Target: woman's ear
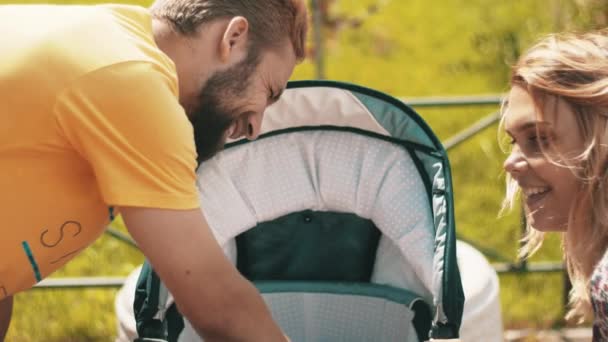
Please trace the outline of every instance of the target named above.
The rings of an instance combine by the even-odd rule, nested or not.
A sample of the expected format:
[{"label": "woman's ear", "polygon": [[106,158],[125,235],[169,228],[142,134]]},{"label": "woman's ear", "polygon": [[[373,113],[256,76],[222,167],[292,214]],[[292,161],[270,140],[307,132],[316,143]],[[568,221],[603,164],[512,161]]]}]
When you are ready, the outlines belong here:
[{"label": "woman's ear", "polygon": [[236,62],[242,60],[247,55],[248,29],[249,25],[247,19],[241,16],[236,16],[228,22],[220,43],[220,60],[224,63]]}]

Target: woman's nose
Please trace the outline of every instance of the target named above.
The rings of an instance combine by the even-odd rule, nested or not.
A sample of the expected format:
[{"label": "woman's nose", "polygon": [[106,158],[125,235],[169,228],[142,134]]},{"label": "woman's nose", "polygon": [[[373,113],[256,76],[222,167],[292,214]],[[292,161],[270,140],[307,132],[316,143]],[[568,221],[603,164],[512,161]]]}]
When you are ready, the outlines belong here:
[{"label": "woman's nose", "polygon": [[528,162],[524,156],[521,152],[517,150],[513,150],[509,155],[505,161],[503,165],[504,170],[513,176],[518,175],[525,171],[528,166]]}]

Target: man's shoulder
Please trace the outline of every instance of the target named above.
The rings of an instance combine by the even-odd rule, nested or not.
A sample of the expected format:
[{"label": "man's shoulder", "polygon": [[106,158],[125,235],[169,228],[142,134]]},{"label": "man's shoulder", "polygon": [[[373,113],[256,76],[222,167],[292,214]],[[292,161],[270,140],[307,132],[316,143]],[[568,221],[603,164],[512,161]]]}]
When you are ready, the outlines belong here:
[{"label": "man's shoulder", "polygon": [[2,50],[7,52],[4,56],[8,66],[6,72],[27,75],[27,69],[44,68],[44,75],[51,76],[56,86],[60,88],[75,79],[94,71],[127,62],[143,62],[155,64],[160,71],[170,75],[176,73],[173,63],[155,44],[152,29],[152,19],[147,10],[141,7],[125,5],[63,6],[42,5],[26,6],[0,6],[0,33],[5,37]]},{"label": "man's shoulder", "polygon": [[[83,71],[89,72],[110,67],[116,64],[139,62],[150,63],[156,65],[157,69],[169,75],[177,74],[172,61],[159,49],[154,40],[151,17],[146,9],[137,6],[123,5],[99,5],[92,7],[91,18],[86,22],[78,23],[74,30],[83,30],[73,36],[68,34],[65,42],[66,48],[74,52],[72,56],[77,59],[84,61]],[[77,51],[78,47],[86,47],[86,50]]]}]

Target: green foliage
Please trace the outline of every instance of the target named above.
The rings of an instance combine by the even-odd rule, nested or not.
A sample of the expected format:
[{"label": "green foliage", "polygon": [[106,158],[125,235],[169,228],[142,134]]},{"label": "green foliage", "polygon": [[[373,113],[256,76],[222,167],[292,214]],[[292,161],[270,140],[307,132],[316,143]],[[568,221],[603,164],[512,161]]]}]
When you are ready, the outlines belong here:
[{"label": "green foliage", "polygon": [[[481,0],[443,0],[436,2],[421,0],[393,1],[369,0],[347,1],[334,0],[329,2],[326,24],[323,33],[327,39],[325,47],[326,78],[361,84],[400,97],[468,95],[505,92],[508,88],[508,66],[543,33],[564,29],[588,28],[601,25],[606,16],[606,7],[601,1],[547,0],[523,0],[503,1]],[[514,261],[520,235],[519,212],[510,213],[503,218],[497,218],[503,194],[502,162],[505,157],[497,145],[497,127],[493,126],[449,152],[454,179],[457,228],[459,235]],[[111,341],[115,331],[113,301],[116,290],[33,290],[16,296],[14,317],[7,341]],[[518,274],[500,276],[504,327],[547,327],[562,324],[562,276],[558,274]],[[111,238],[105,236],[53,276],[125,276],[144,259],[137,251]],[[418,110],[441,139],[445,140],[487,114],[497,110],[496,106],[431,109]],[[541,251],[532,261],[547,260],[560,261],[559,236],[551,236]],[[309,79],[315,76],[315,67],[309,59],[297,68],[292,79]],[[122,0],[118,2],[146,5],[151,1]],[[55,0],[56,3],[83,3],[70,0]],[[28,0],[22,3],[42,2]],[[123,226],[118,220],[114,225]]]}]

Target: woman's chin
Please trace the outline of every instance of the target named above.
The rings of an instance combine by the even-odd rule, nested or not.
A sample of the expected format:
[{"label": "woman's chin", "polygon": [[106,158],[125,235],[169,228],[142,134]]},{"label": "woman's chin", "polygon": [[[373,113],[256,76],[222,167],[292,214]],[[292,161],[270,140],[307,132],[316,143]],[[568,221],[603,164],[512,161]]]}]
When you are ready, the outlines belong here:
[{"label": "woman's chin", "polygon": [[530,215],[526,215],[526,219],[528,220],[528,225],[538,231],[543,232],[562,232],[566,231],[567,225],[563,220],[555,220],[551,218],[548,218],[543,215],[535,214]]}]

